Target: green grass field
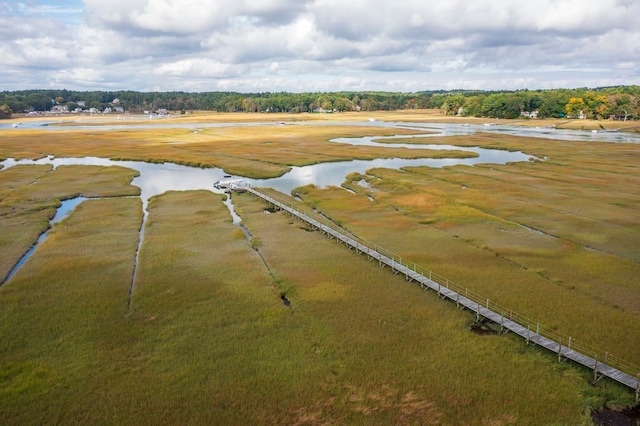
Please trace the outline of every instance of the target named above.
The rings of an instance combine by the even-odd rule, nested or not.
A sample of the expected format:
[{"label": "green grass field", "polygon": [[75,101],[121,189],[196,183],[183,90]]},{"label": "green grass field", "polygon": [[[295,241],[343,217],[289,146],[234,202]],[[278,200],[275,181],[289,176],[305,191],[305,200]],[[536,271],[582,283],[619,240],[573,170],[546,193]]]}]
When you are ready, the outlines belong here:
[{"label": "green grass field", "polygon": [[[21,166],[0,171],[0,275],[4,275],[47,226],[61,200],[81,195],[101,198],[82,202],[70,216],[52,228],[48,238],[19,272],[0,288],[0,422],[4,424],[465,424],[589,424],[592,408],[633,404],[633,392],[605,380],[591,385],[592,372],[563,361],[508,334],[474,334],[468,329],[474,317],[281,213],[265,214],[266,205],[248,194],[234,195],[236,208],[254,239],[252,244],[232,222],[220,195],[205,191],[173,192],[152,198],[135,283],[131,284],[142,211],[137,188],[128,184],[136,172],[120,168]],[[518,149],[547,160],[501,166],[454,167],[442,169],[372,170],[366,175],[351,175],[344,185],[356,194],[337,188],[302,187],[298,196],[355,233],[562,333],[636,364],[640,338],[639,240],[638,149],[627,144],[592,144],[478,135],[473,137],[428,139],[436,143]],[[252,167],[257,176],[296,164],[311,164],[319,153],[336,157],[377,155],[378,148],[362,150],[325,142],[347,129],[323,126],[287,130],[282,136],[276,126],[260,134],[243,130],[185,136],[185,148],[170,148],[180,131],[147,132],[51,132],[51,141],[4,134],[0,156],[81,155],[165,159],[188,164],[204,151],[202,163],[224,161],[227,167]],[[372,130],[351,129],[349,134],[366,134]],[[292,303],[285,307],[281,295]]]}]

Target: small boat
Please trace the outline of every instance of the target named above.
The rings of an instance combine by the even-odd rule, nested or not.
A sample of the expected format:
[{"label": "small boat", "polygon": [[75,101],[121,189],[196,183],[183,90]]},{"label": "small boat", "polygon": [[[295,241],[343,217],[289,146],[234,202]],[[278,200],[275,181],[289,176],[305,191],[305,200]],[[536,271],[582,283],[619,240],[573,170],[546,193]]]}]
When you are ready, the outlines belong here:
[{"label": "small boat", "polygon": [[228,189],[239,186],[242,181],[242,179],[237,178],[233,178],[229,175],[225,175],[225,178],[222,179],[215,182],[214,182],[213,186],[217,189]]}]

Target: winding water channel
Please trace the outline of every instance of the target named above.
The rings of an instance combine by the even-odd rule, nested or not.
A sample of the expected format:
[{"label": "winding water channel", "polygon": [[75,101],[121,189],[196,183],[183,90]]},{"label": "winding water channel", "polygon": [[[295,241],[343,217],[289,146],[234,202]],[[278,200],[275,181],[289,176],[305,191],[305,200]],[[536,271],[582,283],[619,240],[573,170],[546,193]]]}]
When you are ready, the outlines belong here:
[{"label": "winding water channel", "polygon": [[[268,179],[257,179],[243,178],[243,184],[258,187],[269,187],[288,194],[295,188],[311,184],[321,187],[340,186],[348,173],[357,172],[363,174],[370,168],[389,168],[396,169],[409,166],[441,167],[459,165],[472,165],[481,163],[502,164],[532,160],[531,156],[519,151],[513,152],[475,147],[459,147],[450,145],[386,143],[375,142],[380,139],[461,135],[484,131],[512,134],[516,136],[529,136],[569,140],[589,140],[640,143],[640,135],[611,132],[600,133],[508,126],[492,126],[440,124],[391,123],[378,121],[366,123],[327,123],[327,125],[338,125],[343,124],[381,127],[408,128],[423,131],[427,130],[434,133],[385,137],[341,138],[333,139],[334,143],[375,146],[383,148],[400,147],[411,149],[472,151],[478,155],[472,158],[424,159],[382,158],[371,160],[357,160],[321,163],[307,166],[295,167],[282,176]],[[219,193],[224,192],[213,187],[213,183],[223,178],[226,172],[218,168],[195,168],[171,163],[155,164],[136,161],[119,161],[96,157],[60,158],[49,156],[35,160],[26,159],[20,160],[10,159],[0,162],[3,171],[17,165],[51,165],[55,168],[64,165],[120,166],[136,170],[140,173],[131,183],[140,188],[144,212],[139,241],[139,248],[143,242],[147,214],[148,199],[171,190],[183,191],[204,189]],[[188,128],[275,125],[272,123],[252,123],[178,124],[156,123],[139,125],[125,124],[134,127],[184,127]],[[50,225],[54,224],[72,211],[85,198],[79,197],[62,203]],[[36,244],[19,261],[4,281],[8,281],[27,260],[46,237],[46,232],[41,235]],[[229,199],[226,204],[236,225],[242,221],[234,211],[232,203]],[[113,125],[104,126],[85,126],[97,130],[119,128]],[[48,124],[47,129],[52,131],[70,128]],[[43,124],[32,123],[24,128],[32,128]],[[304,123],[291,123],[295,125],[304,125]]]},{"label": "winding water channel", "polygon": [[[242,178],[244,184],[259,187],[269,187],[288,194],[295,188],[311,184],[321,187],[341,185],[348,174],[354,172],[364,174],[368,169],[380,167],[398,169],[402,167],[413,166],[443,167],[457,165],[473,165],[482,163],[503,164],[514,162],[529,161],[532,157],[519,151],[513,152],[475,147],[460,147],[449,145],[425,144],[392,144],[375,142],[371,136],[361,138],[341,138],[332,140],[336,143],[377,146],[382,148],[401,147],[412,149],[443,150],[454,150],[474,152],[477,156],[472,158],[428,159],[381,158],[372,160],[355,160],[320,163],[306,166],[296,166],[280,177],[265,179]],[[64,165],[120,166],[136,170],[140,173],[131,183],[141,188],[141,197],[145,207],[150,198],[170,190],[191,190],[204,189],[220,192],[212,187],[213,182],[222,179],[226,173],[220,168],[198,168],[169,163],[158,164],[135,161],[124,161],[95,157],[69,158],[58,158],[51,155],[37,160],[26,159],[20,160],[8,159],[0,163],[5,169],[18,165],[51,165],[55,168]],[[425,135],[414,135],[419,138]]]},{"label": "winding water channel", "polygon": [[[480,132],[563,140],[632,143],[640,143],[640,133],[633,133],[602,129],[598,131],[565,129],[552,126],[520,126],[511,124],[487,123],[479,124],[395,122],[391,121],[374,120],[365,122],[357,121],[335,121],[327,122],[317,121],[311,122],[299,121],[287,122],[286,125],[299,125],[354,126],[404,128],[433,132],[420,137],[434,137],[464,135],[470,135]],[[232,122],[198,123],[163,122],[163,120],[142,118],[130,116],[130,120],[122,120],[122,124],[98,124],[90,118],[65,119],[36,121],[26,121],[18,125],[12,130],[19,131],[23,129],[40,129],[45,128],[50,131],[61,131],[73,129],[90,130],[111,130],[127,128],[132,129],[158,129],[181,128],[196,130],[206,128],[245,127],[275,126],[273,122],[250,122],[246,123]],[[0,129],[8,129],[13,127],[11,123],[0,123]],[[607,123],[607,128],[615,125]]]}]

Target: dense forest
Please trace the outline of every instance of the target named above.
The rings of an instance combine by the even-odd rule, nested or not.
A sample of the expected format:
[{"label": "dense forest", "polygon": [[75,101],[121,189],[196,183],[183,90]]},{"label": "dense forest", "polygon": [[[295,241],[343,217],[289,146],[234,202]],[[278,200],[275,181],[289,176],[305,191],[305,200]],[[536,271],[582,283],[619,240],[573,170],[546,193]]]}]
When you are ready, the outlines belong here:
[{"label": "dense forest", "polygon": [[201,110],[224,112],[283,112],[292,113],[396,110],[405,109],[441,109],[444,114],[496,118],[514,118],[523,117],[555,118],[564,117],[607,119],[640,119],[640,86],[617,86],[597,88],[502,91],[430,91],[411,93],[378,92],[260,93],[217,92],[158,92],[110,91],[34,90],[8,91],[0,92],[0,118],[8,118],[12,115],[33,112],[124,112],[139,113],[163,110],[183,112]]}]

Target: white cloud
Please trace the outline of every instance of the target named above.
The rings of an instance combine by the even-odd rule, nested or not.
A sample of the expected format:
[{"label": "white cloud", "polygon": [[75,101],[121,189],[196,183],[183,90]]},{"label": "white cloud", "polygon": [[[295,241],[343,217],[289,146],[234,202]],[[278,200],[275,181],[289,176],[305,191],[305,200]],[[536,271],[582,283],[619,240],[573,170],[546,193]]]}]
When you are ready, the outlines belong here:
[{"label": "white cloud", "polygon": [[42,80],[71,87],[118,88],[140,90],[162,87],[171,90],[347,90],[351,88],[383,90],[418,90],[444,88],[542,88],[562,84],[570,86],[626,84],[640,84],[640,30],[635,21],[640,14],[640,3],[636,0],[601,0],[593,3],[580,0],[539,0],[531,3],[518,0],[451,0],[435,2],[420,0],[113,0],[29,0],[8,2],[0,0],[0,56],[0,89],[40,87]]},{"label": "white cloud", "polygon": [[24,68],[35,67],[49,70],[58,69],[69,64],[69,51],[67,47],[57,42],[54,38],[48,37],[40,38],[27,38],[15,40],[11,43],[0,45],[0,56],[5,65]]},{"label": "white cloud", "polygon": [[236,76],[242,74],[247,68],[243,66],[239,67],[236,65],[223,63],[208,59],[187,59],[169,63],[165,63],[154,70],[154,73],[160,75],[167,75],[190,78],[226,78]]},{"label": "white cloud", "polygon": [[50,75],[49,81],[51,85],[65,87],[69,82],[73,82],[82,86],[89,86],[101,82],[105,80],[103,74],[100,70],[92,68],[69,68]]},{"label": "white cloud", "polygon": [[197,0],[154,0],[147,3],[142,10],[132,10],[129,15],[131,23],[138,28],[157,32],[182,33],[186,34],[211,29],[225,22],[224,10],[226,2],[204,2]]}]

